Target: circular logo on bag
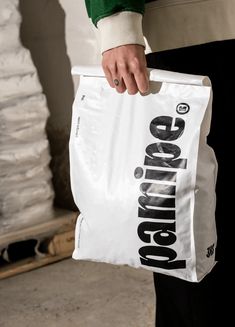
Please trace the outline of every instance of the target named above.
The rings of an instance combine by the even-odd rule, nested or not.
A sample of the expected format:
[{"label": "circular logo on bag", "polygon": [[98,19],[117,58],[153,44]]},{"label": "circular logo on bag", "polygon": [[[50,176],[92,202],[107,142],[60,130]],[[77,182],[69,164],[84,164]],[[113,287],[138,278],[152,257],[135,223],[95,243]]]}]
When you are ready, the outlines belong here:
[{"label": "circular logo on bag", "polygon": [[185,114],[189,112],[190,108],[190,106],[186,103],[181,103],[177,105],[176,109],[177,113],[183,115],[181,114]]}]

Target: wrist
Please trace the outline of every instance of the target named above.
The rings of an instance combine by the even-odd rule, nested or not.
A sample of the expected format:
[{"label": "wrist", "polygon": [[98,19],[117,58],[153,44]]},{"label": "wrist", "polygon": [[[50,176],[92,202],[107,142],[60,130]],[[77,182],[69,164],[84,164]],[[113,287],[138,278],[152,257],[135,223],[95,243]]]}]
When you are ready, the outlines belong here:
[{"label": "wrist", "polygon": [[101,50],[102,53],[108,50],[122,45],[133,44],[137,44],[145,47],[145,44],[142,29],[142,15],[135,12],[123,11],[104,18],[99,21],[97,25],[99,32],[100,32]]}]

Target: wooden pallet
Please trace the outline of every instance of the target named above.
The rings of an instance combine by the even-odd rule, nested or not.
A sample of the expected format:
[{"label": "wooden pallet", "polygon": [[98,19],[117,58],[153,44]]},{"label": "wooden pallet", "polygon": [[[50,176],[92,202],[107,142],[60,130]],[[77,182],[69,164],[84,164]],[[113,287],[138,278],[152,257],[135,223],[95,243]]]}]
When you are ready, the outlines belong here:
[{"label": "wooden pallet", "polygon": [[[5,235],[0,236],[0,247],[1,253],[4,253],[4,249],[7,249],[9,245],[20,242],[23,242],[29,240],[37,240],[37,246],[35,249],[35,255],[16,262],[12,262],[1,264],[0,262],[0,279],[2,279],[46,265],[63,259],[71,256],[74,248],[74,233],[76,221],[78,213],[64,210],[55,210],[55,217],[48,221],[13,232],[6,233]],[[44,248],[43,253],[37,248]]]}]

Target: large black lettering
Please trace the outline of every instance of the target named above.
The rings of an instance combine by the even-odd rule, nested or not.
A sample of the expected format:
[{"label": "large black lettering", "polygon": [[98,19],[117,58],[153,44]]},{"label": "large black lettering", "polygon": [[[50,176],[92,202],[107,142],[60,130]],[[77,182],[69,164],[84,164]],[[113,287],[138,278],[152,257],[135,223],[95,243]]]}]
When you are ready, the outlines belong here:
[{"label": "large black lettering", "polygon": [[170,185],[154,183],[142,183],[140,187],[143,194],[147,193],[151,193],[158,194],[175,196],[176,192],[176,189],[175,185]]},{"label": "large black lettering", "polygon": [[169,210],[151,209],[144,209],[140,207],[138,209],[138,216],[143,218],[160,219],[175,220],[175,210],[173,209]]},{"label": "large black lettering", "polygon": [[[181,158],[181,150],[179,146],[170,142],[179,139],[185,130],[185,121],[180,117],[175,118],[167,116],[159,116],[152,120],[149,127],[152,136],[161,141],[146,146],[146,153],[144,161],[144,165],[153,167],[145,167],[145,181],[140,184],[140,190],[142,194],[138,199],[139,204],[138,211],[138,216],[144,219],[139,224],[137,232],[140,240],[147,245],[139,249],[140,260],[142,265],[170,270],[171,269],[182,269],[186,268],[186,260],[176,260],[177,254],[175,250],[170,247],[177,242],[176,223],[175,221],[176,217],[175,203],[177,174],[177,169],[187,169],[187,158]],[[143,168],[137,166],[135,173],[135,178],[142,178],[144,174]]]},{"label": "large black lettering", "polygon": [[168,230],[166,229],[167,230],[162,230],[156,233],[155,233],[153,237],[155,242],[160,245],[164,246],[168,246],[174,244],[177,239],[176,235]]},{"label": "large black lettering", "polygon": [[165,247],[157,246],[145,246],[139,249],[140,260],[142,265],[148,266],[165,269],[167,270],[176,269],[181,269],[186,268],[186,260],[175,260],[177,256],[177,254],[173,249]]},{"label": "large black lettering", "polygon": [[178,139],[183,133],[185,126],[185,121],[181,118],[176,118],[173,126],[172,122],[173,124],[173,118],[168,116],[160,116],[155,118],[154,118],[150,124],[150,128],[151,134],[155,137],[161,139],[159,140],[172,141]]},{"label": "large black lettering", "polygon": [[[139,203],[142,207],[146,209],[148,207],[152,207],[171,208],[175,208],[175,198],[168,198],[161,196],[151,196],[146,194],[145,196],[140,196],[138,199]],[[141,186],[140,187],[141,189]]]},{"label": "large black lettering", "polygon": [[176,227],[175,222],[173,223],[147,222],[142,222],[138,227],[138,235],[141,240],[146,243],[151,243],[151,235],[155,232],[153,236],[154,240],[157,244],[162,245],[168,246],[174,244],[175,240],[176,242],[176,237],[174,233],[172,233],[176,231]]},{"label": "large black lettering", "polygon": [[146,152],[148,156],[145,156],[145,159],[144,164],[146,165],[162,167],[171,168],[177,168],[186,169],[187,165],[187,159],[183,159],[181,158],[177,159],[180,155],[181,154],[181,150],[177,145],[169,143],[161,142],[157,142],[159,143],[154,143],[147,146],[146,151]]},{"label": "large black lettering", "polygon": [[176,182],[176,177],[177,173],[175,172],[163,170],[159,170],[147,169],[146,170],[145,178],[148,179],[159,180],[163,181],[167,181]]}]

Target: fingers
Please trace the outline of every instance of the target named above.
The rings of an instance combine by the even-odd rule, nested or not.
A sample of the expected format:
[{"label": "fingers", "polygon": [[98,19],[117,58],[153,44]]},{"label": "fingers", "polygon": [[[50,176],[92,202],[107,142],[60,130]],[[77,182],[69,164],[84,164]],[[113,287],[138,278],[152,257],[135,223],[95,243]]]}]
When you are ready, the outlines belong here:
[{"label": "fingers", "polygon": [[144,94],[144,93],[148,92],[149,86],[149,77],[147,71],[146,72],[144,71],[145,72],[136,73],[135,76],[137,87],[140,93]]},{"label": "fingers", "polygon": [[[103,64],[103,69],[107,80],[109,84],[112,88],[116,88],[117,92],[121,93],[125,92],[126,88],[125,84],[123,80],[123,79],[118,71],[117,66],[115,65],[111,65],[107,66]],[[116,84],[115,84],[115,80],[119,82]]]},{"label": "fingers", "polygon": [[136,94],[138,92],[138,88],[136,83],[134,75],[131,73],[126,72],[128,73],[123,73],[123,77],[126,88],[129,94],[132,95]]},{"label": "fingers", "polygon": [[138,89],[140,93],[145,93],[148,91],[149,87],[149,79],[147,71],[146,62],[145,57],[144,60],[144,64],[145,65],[141,66],[138,64],[135,65],[135,70],[134,68],[135,74],[135,78]]},{"label": "fingers", "polygon": [[114,81],[110,70],[104,65],[102,65],[104,73],[105,73],[105,76],[109,84],[112,88],[115,88],[115,85],[113,81]]},{"label": "fingers", "polygon": [[135,72],[134,75],[137,87],[140,93],[145,93],[148,91],[149,87],[149,79],[147,71],[146,62],[145,56],[141,63],[135,59],[134,60],[132,63],[132,70]]},{"label": "fingers", "polygon": [[[127,89],[129,94],[136,94],[139,90],[139,92],[144,93],[148,91],[149,86],[149,82],[144,51],[144,47],[137,45],[127,45],[119,47],[106,51],[103,55],[102,63],[103,69],[108,82],[111,87],[116,88],[117,92],[122,93]],[[118,81],[118,83],[114,83],[114,79]]]}]

